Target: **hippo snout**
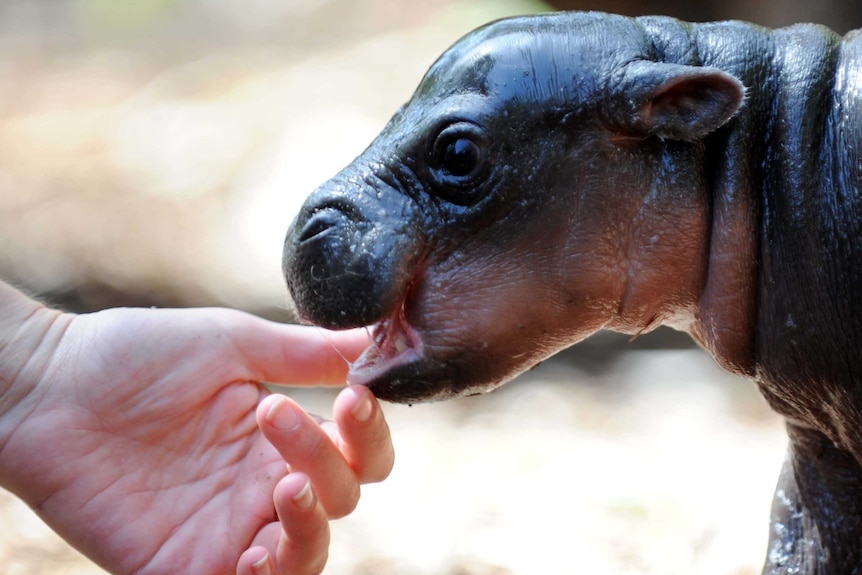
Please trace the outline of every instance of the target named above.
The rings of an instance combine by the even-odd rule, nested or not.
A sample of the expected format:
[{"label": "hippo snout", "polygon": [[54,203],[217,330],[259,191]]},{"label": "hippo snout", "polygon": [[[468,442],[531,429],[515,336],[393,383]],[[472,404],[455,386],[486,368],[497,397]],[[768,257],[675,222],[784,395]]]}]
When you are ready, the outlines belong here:
[{"label": "hippo snout", "polygon": [[[303,209],[288,234],[285,245],[285,276],[295,303],[303,319],[331,329],[354,327],[373,323],[380,314],[386,299],[385,288],[376,281],[374,270],[376,266],[372,256],[362,249],[363,222],[352,220],[345,212],[332,208],[311,206]],[[336,283],[333,278],[342,278]]]},{"label": "hippo snout", "polygon": [[[381,192],[377,194],[354,193],[352,199],[342,185],[333,184],[333,188],[323,187],[309,198],[288,230],[283,251],[283,272],[300,319],[330,329],[343,329],[374,325],[401,305],[407,280],[415,258],[417,243],[412,208],[401,194]],[[394,221],[381,215],[394,209],[405,216]]]}]

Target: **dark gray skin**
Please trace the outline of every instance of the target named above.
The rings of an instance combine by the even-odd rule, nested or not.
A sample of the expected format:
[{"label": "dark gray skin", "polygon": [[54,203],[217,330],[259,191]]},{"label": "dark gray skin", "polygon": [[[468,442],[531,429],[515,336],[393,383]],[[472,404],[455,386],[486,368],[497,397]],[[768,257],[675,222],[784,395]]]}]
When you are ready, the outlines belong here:
[{"label": "dark gray skin", "polygon": [[458,42],[433,65],[414,95],[359,158],[311,195],[287,235],[284,258],[285,277],[303,319],[332,329],[374,325],[374,342],[352,368],[351,381],[368,385],[382,399],[409,403],[487,391],[602,328],[638,335],[663,324],[686,331],[727,370],[753,379],[774,409],[786,418],[791,443],[773,506],[771,538],[764,574],[862,574],[862,176],[862,36],[854,32],[841,39],[825,28],[807,24],[773,31],[741,22],[690,24],[658,17],[632,19],[600,13],[563,13],[502,21],[477,30]]}]

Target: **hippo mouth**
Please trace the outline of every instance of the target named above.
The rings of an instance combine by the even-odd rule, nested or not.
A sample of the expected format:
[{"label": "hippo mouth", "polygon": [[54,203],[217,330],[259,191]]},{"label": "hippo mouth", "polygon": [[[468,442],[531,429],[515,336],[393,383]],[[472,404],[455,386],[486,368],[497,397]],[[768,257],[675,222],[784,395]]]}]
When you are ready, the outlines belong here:
[{"label": "hippo mouth", "polygon": [[349,384],[365,385],[374,390],[374,383],[388,373],[396,369],[421,360],[424,348],[422,340],[418,332],[410,326],[405,316],[404,306],[400,305],[387,317],[369,328],[370,343],[360,357],[351,364],[347,379]]},{"label": "hippo mouth", "polygon": [[360,356],[350,366],[347,377],[347,384],[367,386],[378,399],[400,404],[411,404],[443,400],[465,395],[473,395],[487,391],[502,383],[500,379],[489,375],[486,363],[476,351],[468,346],[452,349],[440,346],[440,334],[438,329],[426,331],[411,324],[407,311],[410,298],[405,298],[404,302],[380,321],[369,328],[369,345]]}]

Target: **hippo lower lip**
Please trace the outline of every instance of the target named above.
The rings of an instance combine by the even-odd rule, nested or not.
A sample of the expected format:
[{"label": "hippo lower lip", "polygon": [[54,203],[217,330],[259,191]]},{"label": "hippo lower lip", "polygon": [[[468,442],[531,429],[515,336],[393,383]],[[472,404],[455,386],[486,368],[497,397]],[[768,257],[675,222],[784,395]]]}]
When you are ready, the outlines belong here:
[{"label": "hippo lower lip", "polygon": [[395,312],[374,326],[370,336],[370,345],[351,366],[348,375],[348,384],[354,384],[365,385],[373,388],[374,382],[393,368],[421,360],[424,346],[421,338],[416,330],[411,327],[404,316],[403,307],[399,307]]}]

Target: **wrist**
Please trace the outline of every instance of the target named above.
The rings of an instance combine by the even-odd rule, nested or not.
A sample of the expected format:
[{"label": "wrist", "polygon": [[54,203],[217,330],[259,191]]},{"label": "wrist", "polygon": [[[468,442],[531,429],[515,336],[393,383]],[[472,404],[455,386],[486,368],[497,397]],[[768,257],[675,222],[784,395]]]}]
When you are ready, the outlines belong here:
[{"label": "wrist", "polygon": [[5,467],[13,463],[2,457],[7,442],[21,423],[39,402],[40,390],[39,383],[51,360],[71,315],[50,309],[0,281],[0,485],[5,475]]}]

